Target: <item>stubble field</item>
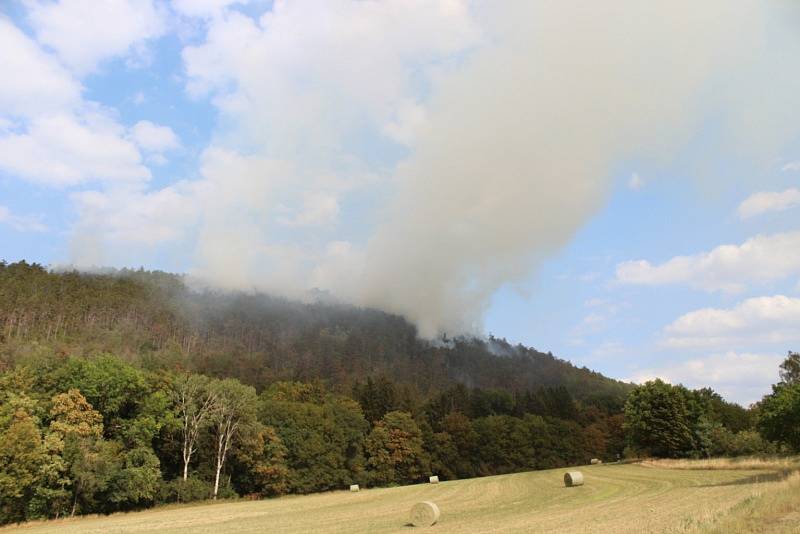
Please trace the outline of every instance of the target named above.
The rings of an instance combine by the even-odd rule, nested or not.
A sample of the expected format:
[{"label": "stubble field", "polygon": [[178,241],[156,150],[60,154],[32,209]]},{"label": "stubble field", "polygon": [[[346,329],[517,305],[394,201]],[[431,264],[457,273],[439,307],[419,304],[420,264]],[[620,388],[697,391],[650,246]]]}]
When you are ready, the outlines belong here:
[{"label": "stubble field", "polygon": [[[240,501],[154,509],[142,512],[44,522],[12,527],[9,532],[47,534],[146,532],[171,533],[187,532],[232,534],[249,532],[302,533],[379,533],[424,531],[441,532],[611,532],[615,534],[663,532],[800,532],[800,473],[783,467],[765,465],[712,466],[672,465],[657,462],[642,464],[581,466],[586,481],[582,487],[564,488],[561,469],[392,488],[364,490],[355,494],[348,491],[256,501]],[[438,524],[428,529],[412,529],[408,523],[408,513],[414,503],[424,500],[435,501],[443,513]]]}]

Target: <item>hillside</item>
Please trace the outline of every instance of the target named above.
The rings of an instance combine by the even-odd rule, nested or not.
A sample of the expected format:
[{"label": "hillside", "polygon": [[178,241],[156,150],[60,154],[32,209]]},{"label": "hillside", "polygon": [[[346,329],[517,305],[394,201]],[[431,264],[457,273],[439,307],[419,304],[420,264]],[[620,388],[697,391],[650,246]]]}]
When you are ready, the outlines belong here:
[{"label": "hillside", "polygon": [[330,302],[328,297],[304,304],[262,295],[191,289],[182,277],[158,272],[124,271],[101,274],[55,273],[33,264],[0,264],[0,524],[73,515],[137,510],[157,505],[247,495],[254,498],[338,490],[356,482],[366,488],[420,483],[435,473],[444,481],[584,464],[592,458],[617,460],[631,445],[669,457],[778,452],[778,447],[754,432],[752,415],[709,390],[691,391],[657,381],[634,389],[624,384],[543,353],[497,339],[447,338],[431,341],[419,339],[413,326],[398,316]]},{"label": "hillside", "polygon": [[442,339],[432,342],[419,339],[413,326],[395,315],[327,302],[298,303],[256,294],[230,294],[191,290],[179,276],[155,272],[127,271],[103,274],[52,273],[37,265],[0,264],[0,523],[101,512],[108,513],[220,496],[266,496],[334,490],[355,482],[367,487],[417,483],[436,473],[445,480],[565,466],[595,458],[614,459],[624,451],[622,405],[628,386],[534,350],[495,339]]},{"label": "hillside", "polygon": [[434,343],[417,338],[415,328],[401,317],[373,310],[326,302],[320,298],[307,304],[256,294],[190,290],[180,276],[158,272],[120,270],[106,274],[52,273],[34,263],[0,264],[0,369],[7,368],[34,346],[48,346],[63,354],[84,355],[110,352],[148,368],[181,368],[215,376],[236,378],[259,389],[278,380],[324,381],[336,391],[349,391],[355,382],[381,375],[425,398],[459,383],[469,388],[494,389],[517,392],[562,386],[576,399],[602,400],[618,408],[629,386],[534,349],[493,338],[488,340],[469,338],[444,339]]}]

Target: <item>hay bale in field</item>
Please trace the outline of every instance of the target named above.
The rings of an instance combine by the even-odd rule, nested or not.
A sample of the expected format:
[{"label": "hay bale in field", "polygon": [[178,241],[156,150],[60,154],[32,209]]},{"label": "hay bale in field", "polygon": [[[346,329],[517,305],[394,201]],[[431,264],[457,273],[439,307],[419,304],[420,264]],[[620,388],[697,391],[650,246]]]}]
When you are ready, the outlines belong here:
[{"label": "hay bale in field", "polygon": [[350,485],[350,491],[353,492],[359,492],[360,490],[359,485],[357,484],[352,484],[354,485]]},{"label": "hay bale in field", "polygon": [[584,484],[584,479],[582,473],[578,471],[571,471],[564,474],[564,482],[566,487],[580,486]]},{"label": "hay bale in field", "polygon": [[425,501],[415,504],[412,508],[410,514],[410,521],[413,526],[418,527],[426,527],[434,525],[440,519],[440,511],[437,505],[430,501]]},{"label": "hay bale in field", "polygon": [[590,460],[590,464],[594,465],[602,463],[601,460],[597,459],[598,458],[594,458]]},{"label": "hay bale in field", "polygon": [[429,482],[432,484],[438,484],[439,482],[439,477],[435,475],[429,477]]}]

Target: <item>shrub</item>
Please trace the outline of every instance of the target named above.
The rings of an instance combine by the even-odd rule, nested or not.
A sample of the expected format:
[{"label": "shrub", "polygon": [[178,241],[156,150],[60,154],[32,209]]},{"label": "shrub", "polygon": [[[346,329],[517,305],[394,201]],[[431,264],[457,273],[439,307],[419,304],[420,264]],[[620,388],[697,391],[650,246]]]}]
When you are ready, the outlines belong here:
[{"label": "shrub", "polygon": [[211,496],[212,488],[210,483],[196,478],[190,478],[185,481],[180,478],[164,482],[160,485],[158,498],[160,503],[171,503],[178,502],[183,503],[203,500],[207,499]]}]

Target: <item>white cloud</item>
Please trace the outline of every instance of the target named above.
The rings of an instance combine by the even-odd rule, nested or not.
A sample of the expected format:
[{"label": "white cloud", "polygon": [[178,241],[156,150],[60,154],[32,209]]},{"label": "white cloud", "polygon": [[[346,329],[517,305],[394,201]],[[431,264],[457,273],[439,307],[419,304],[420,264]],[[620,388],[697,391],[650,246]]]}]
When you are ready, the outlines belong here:
[{"label": "white cloud", "polygon": [[406,145],[412,145],[415,140],[426,124],[426,113],[424,107],[419,104],[412,101],[407,102],[399,105],[396,111],[394,120],[389,119],[389,121],[383,128],[383,133],[399,143]]},{"label": "white cloud", "polygon": [[164,11],[151,0],[62,0],[58,2],[40,0],[29,2],[29,17],[39,42],[53,49],[65,65],[81,75],[94,71],[100,62],[109,58],[128,55],[145,41],[162,35],[165,29]]},{"label": "white cloud", "polygon": [[316,226],[335,223],[338,217],[340,209],[336,196],[323,193],[314,193],[305,195],[301,210],[293,216],[288,217],[284,216],[278,218],[279,222],[287,226]]},{"label": "white cloud", "polygon": [[131,137],[134,142],[145,151],[154,152],[158,153],[179,148],[181,145],[177,136],[171,128],[155,124],[147,120],[143,120],[136,123],[130,130]]},{"label": "white cloud", "polygon": [[[243,133],[273,154],[302,150],[302,157],[318,159],[339,156],[356,133],[366,127],[409,142],[421,117],[413,86],[420,76],[428,77],[434,63],[475,43],[479,34],[464,3],[460,0],[367,2],[343,0],[303,0],[277,3],[257,21],[234,11],[210,22],[206,43],[185,48],[183,54],[188,76],[187,90],[194,96],[212,95],[225,114],[234,119]],[[407,28],[416,28],[412,36]]]},{"label": "white cloud", "polygon": [[47,226],[41,222],[41,217],[35,216],[22,216],[13,214],[8,207],[0,205],[0,224],[5,224],[11,226],[14,230],[22,232],[27,232],[31,231],[36,232],[42,232],[47,231]]},{"label": "white cloud", "polygon": [[[146,191],[138,187],[111,185],[103,191],[88,191],[72,194],[80,218],[74,230],[71,263],[83,267],[108,263],[108,258],[137,260],[161,246],[163,250],[181,250],[181,254],[194,258],[192,274],[223,288],[256,288],[292,298],[303,298],[310,287],[340,287],[364,261],[361,252],[349,242],[337,239],[314,247],[274,240],[276,226],[286,222],[294,232],[296,227],[331,223],[338,212],[337,199],[313,193],[306,195],[298,212],[279,221],[287,195],[292,196],[291,185],[297,173],[287,162],[240,154],[231,150],[212,146],[203,153],[199,180],[181,182],[158,190]],[[321,179],[329,185],[333,180]]]},{"label": "white cloud", "polygon": [[710,251],[688,256],[677,256],[659,265],[654,265],[645,260],[629,261],[618,264],[616,270],[616,279],[621,283],[646,285],[685,284],[702,290],[735,292],[743,289],[749,284],[756,282],[760,283],[780,280],[800,273],[800,232],[767,235],[760,235],[749,239],[740,245],[721,245]]},{"label": "white cloud", "polygon": [[149,165],[162,166],[168,164],[168,158],[161,153],[149,153],[146,157],[146,161]]},{"label": "white cloud", "polygon": [[763,346],[765,344],[786,344],[800,341],[800,299],[779,295],[768,297],[759,297],[746,299],[730,309],[707,308],[690,312],[678,318],[664,329],[666,346],[677,348],[714,347],[719,348]]},{"label": "white cloud", "polygon": [[109,181],[142,181],[150,178],[150,171],[142,165],[140,154],[134,144],[122,138],[123,131],[120,126],[101,113],[89,113],[80,118],[69,114],[59,114],[33,119],[25,133],[13,133],[0,137],[0,169],[32,182],[58,187],[71,186],[94,180]]},{"label": "white cloud", "polygon": [[800,161],[792,161],[794,162],[785,163],[787,164],[783,165],[782,170],[786,172],[793,171],[800,171]]},{"label": "white cloud", "polygon": [[581,326],[591,331],[597,331],[603,328],[607,318],[603,314],[597,313],[591,313],[583,317],[581,322]]},{"label": "white cloud", "polygon": [[0,50],[2,50],[2,83],[0,83],[0,114],[16,117],[29,117],[71,108],[80,102],[82,87],[55,59],[40,50],[36,43],[30,39],[7,19],[0,15]]},{"label": "white cloud", "polygon": [[645,184],[644,180],[641,177],[638,173],[633,173],[630,178],[628,182],[628,187],[633,190],[638,190],[642,188]]},{"label": "white cloud", "polygon": [[744,219],[770,212],[778,212],[800,206],[800,190],[795,188],[791,188],[781,192],[760,192],[752,194],[739,205],[738,212],[740,218]]},{"label": "white cloud", "polygon": [[[125,138],[126,129],[117,122],[113,111],[81,98],[82,86],[60,64],[8,20],[0,16],[0,50],[4,50],[3,81],[0,85],[0,121],[7,127],[0,128],[0,170],[35,183],[60,187],[73,186],[91,181],[134,182],[148,180],[151,172],[143,165],[138,147]],[[133,128],[133,136],[139,132],[142,144],[159,144],[166,147],[176,146],[177,140],[169,129],[143,122]],[[52,9],[62,16],[61,9],[72,9],[85,5],[78,2],[61,5],[38,3],[32,4],[33,11],[40,14]],[[95,17],[86,17],[81,22],[91,19],[94,24],[100,24]],[[111,8],[102,3],[101,13]],[[2,116],[15,117],[15,123]]]},{"label": "white cloud", "polygon": [[730,351],[640,371],[628,380],[639,383],[658,378],[674,384],[680,383],[692,389],[710,387],[722,395],[726,400],[737,402],[745,406],[757,401],[770,392],[770,386],[778,381],[778,367],[785,357],[774,354],[739,353]]},{"label": "white cloud", "polygon": [[[196,270],[205,277],[221,280],[228,275],[226,287],[259,287],[285,294],[278,280],[265,277],[263,286],[247,283],[256,268],[268,273],[270,265],[259,264],[267,250],[264,239],[268,232],[268,215],[277,202],[274,190],[291,174],[283,163],[253,156],[244,156],[233,151],[212,147],[203,153],[199,179],[177,183],[161,189],[146,191],[139,187],[110,184],[105,191],[86,191],[72,195],[80,218],[74,230],[71,262],[80,266],[91,265],[110,257],[134,260],[161,245],[177,246],[184,243],[188,248],[184,253],[194,256]],[[205,250],[206,243],[212,243],[217,255],[208,254]],[[196,237],[198,245],[195,249],[188,236]],[[277,254],[277,248],[272,248],[270,254]]]},{"label": "white cloud", "polygon": [[87,230],[102,230],[103,238],[113,241],[123,242],[130,246],[143,245],[147,247],[179,239],[198,218],[198,208],[191,200],[191,188],[186,182],[180,182],[171,186],[152,192],[145,192],[135,189],[117,188],[106,192],[86,191],[73,194],[72,198],[81,216],[80,224],[85,226]]},{"label": "white cloud", "polygon": [[218,16],[223,13],[225,9],[232,5],[239,4],[248,4],[250,0],[172,0],[172,6],[176,11],[184,15],[192,17],[199,17],[203,18],[208,17]]}]

